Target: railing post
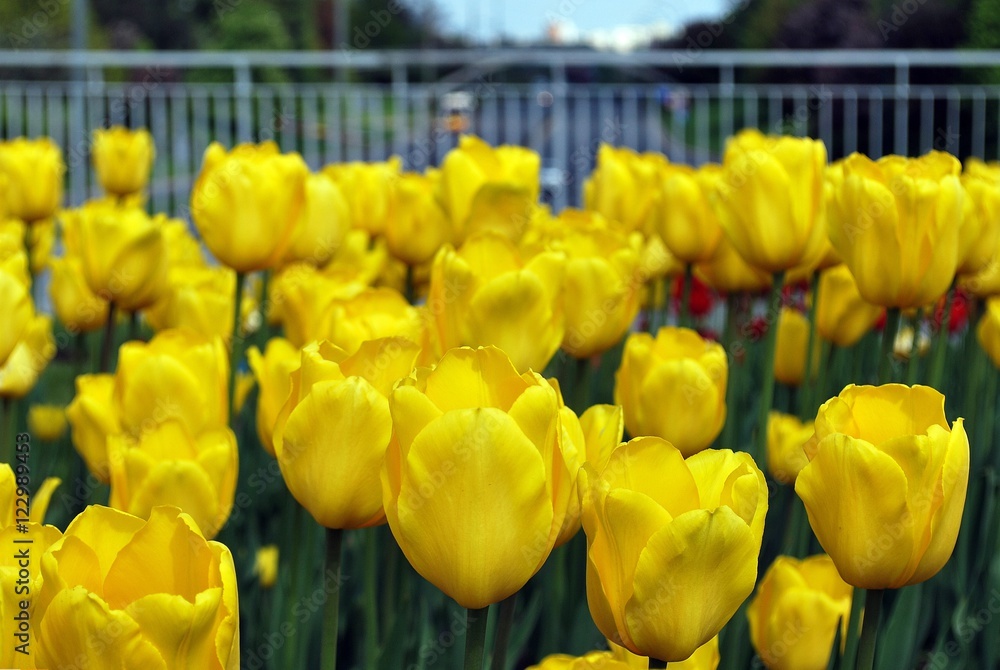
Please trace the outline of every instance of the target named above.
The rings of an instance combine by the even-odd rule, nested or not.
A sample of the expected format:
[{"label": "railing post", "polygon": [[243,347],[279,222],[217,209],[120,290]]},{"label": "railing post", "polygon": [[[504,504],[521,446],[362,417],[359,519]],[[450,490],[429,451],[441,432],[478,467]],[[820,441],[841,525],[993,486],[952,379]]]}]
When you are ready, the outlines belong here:
[{"label": "railing post", "polygon": [[391,145],[393,153],[404,159],[404,167],[411,169],[415,166],[405,165],[407,148],[410,144],[409,129],[409,99],[408,70],[404,61],[396,59],[393,63],[391,73],[392,91],[393,137]]},{"label": "railing post", "polygon": [[730,61],[719,66],[720,125],[721,141],[719,146],[724,146],[726,139],[734,133],[734,116],[735,68],[733,63]]},{"label": "railing post", "polygon": [[561,177],[553,198],[553,207],[557,211],[565,207],[567,203],[567,191],[570,171],[568,152],[567,78],[566,67],[563,61],[556,58],[551,66],[553,105],[552,111],[553,119],[552,127],[554,131],[552,137],[553,159],[553,167],[559,170]]},{"label": "railing post", "polygon": [[237,122],[236,135],[236,142],[246,142],[252,140],[252,109],[251,104],[252,82],[252,73],[249,64],[244,60],[238,60],[233,64],[234,84],[234,97],[236,104],[236,118]]},{"label": "railing post", "polygon": [[896,62],[895,71],[894,131],[894,153],[906,156],[908,152],[908,114],[909,92],[909,60],[904,56],[900,56]]}]

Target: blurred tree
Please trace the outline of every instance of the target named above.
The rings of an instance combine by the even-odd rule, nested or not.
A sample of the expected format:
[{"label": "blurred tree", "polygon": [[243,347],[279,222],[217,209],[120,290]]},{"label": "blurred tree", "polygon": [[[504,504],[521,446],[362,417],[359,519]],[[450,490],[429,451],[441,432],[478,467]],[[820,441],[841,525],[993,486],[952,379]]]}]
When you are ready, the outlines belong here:
[{"label": "blurred tree", "polygon": [[967,45],[974,48],[993,49],[1000,48],[1000,0],[974,0],[967,21],[968,38]]},{"label": "blurred tree", "polygon": [[0,4],[0,48],[7,49],[55,48],[68,48],[70,44],[71,3],[57,0],[3,0]]}]

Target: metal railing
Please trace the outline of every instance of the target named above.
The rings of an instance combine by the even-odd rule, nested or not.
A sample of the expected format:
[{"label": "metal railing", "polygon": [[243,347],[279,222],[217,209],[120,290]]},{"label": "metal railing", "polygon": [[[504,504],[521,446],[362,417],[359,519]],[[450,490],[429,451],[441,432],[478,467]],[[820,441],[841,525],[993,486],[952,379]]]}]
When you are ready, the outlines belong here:
[{"label": "metal railing", "polygon": [[[600,142],[662,152],[675,161],[698,163],[718,159],[727,136],[744,126],[823,138],[833,158],[858,150],[873,155],[923,152],[933,148],[991,159],[1000,158],[1000,84],[982,83],[1000,69],[1000,51],[729,51],[692,49],[623,54],[563,49],[285,52],[198,52],[0,51],[0,114],[0,137],[50,135],[65,148],[70,204],[97,194],[89,157],[90,130],[117,123],[150,127],[158,148],[151,192],[153,209],[184,215],[191,185],[207,143],[273,139],[285,150],[298,150],[313,168],[334,161],[383,159],[394,153],[402,157],[408,170],[437,164],[462,132],[478,134],[491,143],[515,143],[534,148],[543,157],[545,198],[557,207],[580,203],[583,180],[592,168]],[[285,79],[277,84],[261,81],[266,70],[281,69]],[[336,83],[343,70],[353,70],[364,83]],[[198,81],[200,73],[210,73],[219,81]]]}]

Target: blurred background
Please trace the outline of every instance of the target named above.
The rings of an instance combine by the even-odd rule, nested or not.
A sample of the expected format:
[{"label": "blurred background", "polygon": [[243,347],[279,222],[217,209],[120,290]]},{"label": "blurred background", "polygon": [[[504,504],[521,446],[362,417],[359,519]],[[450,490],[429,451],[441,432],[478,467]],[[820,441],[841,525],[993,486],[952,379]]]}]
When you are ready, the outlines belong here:
[{"label": "blurred background", "polygon": [[76,204],[97,193],[88,158],[90,130],[114,124],[150,127],[159,150],[151,190],[152,208],[184,216],[191,182],[207,143],[273,139],[285,149],[300,151],[313,168],[334,161],[382,159],[396,153],[412,171],[436,164],[462,133],[476,133],[491,143],[516,143],[536,149],[543,157],[543,198],[557,207],[580,204],[582,183],[602,142],[665,153],[672,160],[697,164],[718,159],[726,137],[744,126],[824,138],[832,159],[860,150],[874,157],[891,152],[915,154],[935,149],[995,159],[1000,155],[1000,57],[990,50],[1000,45],[1000,0],[491,0],[11,0],[0,2],[0,137],[51,135],[67,151],[69,200]]}]

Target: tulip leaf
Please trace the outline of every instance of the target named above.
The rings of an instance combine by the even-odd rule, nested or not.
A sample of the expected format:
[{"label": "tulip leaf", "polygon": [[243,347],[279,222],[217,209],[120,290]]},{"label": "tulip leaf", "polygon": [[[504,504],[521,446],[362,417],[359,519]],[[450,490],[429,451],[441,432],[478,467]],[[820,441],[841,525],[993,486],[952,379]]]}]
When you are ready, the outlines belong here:
[{"label": "tulip leaf", "polygon": [[835,633],[835,637],[831,646],[827,668],[827,670],[840,670],[842,663],[840,652],[842,644],[842,635],[843,617],[838,617]]},{"label": "tulip leaf", "polygon": [[876,660],[876,668],[888,670],[899,668],[910,668],[914,666],[914,651],[917,640],[917,631],[923,591],[923,583],[901,589],[898,593],[891,613],[883,626],[879,637]]}]

